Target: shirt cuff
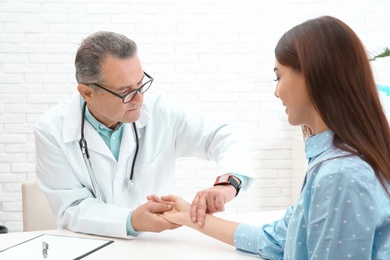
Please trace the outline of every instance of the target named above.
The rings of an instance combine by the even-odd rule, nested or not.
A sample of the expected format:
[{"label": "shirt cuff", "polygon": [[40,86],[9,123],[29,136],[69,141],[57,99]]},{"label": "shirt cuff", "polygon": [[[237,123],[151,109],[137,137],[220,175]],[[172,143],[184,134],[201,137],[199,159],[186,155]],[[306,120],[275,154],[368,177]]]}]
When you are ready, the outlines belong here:
[{"label": "shirt cuff", "polygon": [[234,246],[239,249],[250,252],[258,254],[259,252],[258,244],[259,240],[259,235],[262,231],[261,227],[254,226],[248,224],[240,223],[237,227],[234,233]]},{"label": "shirt cuff", "polygon": [[127,235],[134,236],[134,237],[138,236],[139,233],[135,231],[133,227],[132,226],[131,221],[131,217],[133,213],[133,211],[131,211],[128,216],[127,221],[126,227],[127,231]]},{"label": "shirt cuff", "polygon": [[241,188],[246,187],[248,181],[248,177],[243,175],[232,173],[230,174],[240,179],[241,183]]}]

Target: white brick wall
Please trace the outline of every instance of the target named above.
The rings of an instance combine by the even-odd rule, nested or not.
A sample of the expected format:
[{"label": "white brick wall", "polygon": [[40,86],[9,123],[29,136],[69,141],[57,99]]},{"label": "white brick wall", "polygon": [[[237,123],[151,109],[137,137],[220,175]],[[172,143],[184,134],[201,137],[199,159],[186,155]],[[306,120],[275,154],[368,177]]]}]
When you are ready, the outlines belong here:
[{"label": "white brick wall", "polygon": [[[23,181],[35,178],[34,167],[34,139],[32,127],[38,116],[61,100],[69,97],[76,89],[73,63],[75,52],[81,40],[91,33],[100,30],[110,30],[125,34],[137,42],[144,69],[155,77],[154,90],[162,90],[208,113],[240,121],[249,133],[252,142],[253,158],[257,180],[248,192],[244,192],[226,207],[228,212],[249,211],[286,208],[291,202],[291,179],[293,170],[292,141],[300,130],[288,125],[282,106],[273,95],[275,85],[273,71],[274,60],[273,51],[275,44],[284,31],[307,19],[326,14],[337,16],[349,24],[360,36],[368,48],[390,46],[390,4],[388,0],[281,0],[277,1],[255,0],[234,1],[230,0],[80,0],[0,0],[0,225],[5,225],[12,231],[22,230],[21,197],[20,186]],[[192,159],[178,161],[178,175],[174,193],[191,199],[197,190],[210,186],[214,179],[215,164]]]}]

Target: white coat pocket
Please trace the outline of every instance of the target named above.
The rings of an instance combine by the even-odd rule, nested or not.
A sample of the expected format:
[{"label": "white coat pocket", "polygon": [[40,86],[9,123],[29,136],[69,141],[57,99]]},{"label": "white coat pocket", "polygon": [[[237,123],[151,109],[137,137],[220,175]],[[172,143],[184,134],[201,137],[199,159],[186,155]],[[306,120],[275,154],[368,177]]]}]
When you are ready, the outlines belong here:
[{"label": "white coat pocket", "polygon": [[150,163],[139,165],[135,167],[134,172],[134,185],[135,185],[141,200],[147,196],[153,194],[160,195],[166,195],[169,191],[173,181],[173,175],[167,173],[166,161],[165,156],[161,153],[159,153],[154,161]]}]

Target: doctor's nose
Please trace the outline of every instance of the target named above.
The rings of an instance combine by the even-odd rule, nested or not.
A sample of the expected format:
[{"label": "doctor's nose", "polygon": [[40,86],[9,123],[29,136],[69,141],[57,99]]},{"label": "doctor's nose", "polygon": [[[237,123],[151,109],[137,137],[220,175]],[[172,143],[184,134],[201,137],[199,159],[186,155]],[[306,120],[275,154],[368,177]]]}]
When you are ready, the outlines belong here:
[{"label": "doctor's nose", "polygon": [[143,94],[139,91],[137,91],[135,95],[131,101],[131,103],[141,103],[143,101],[144,95],[145,94]]}]

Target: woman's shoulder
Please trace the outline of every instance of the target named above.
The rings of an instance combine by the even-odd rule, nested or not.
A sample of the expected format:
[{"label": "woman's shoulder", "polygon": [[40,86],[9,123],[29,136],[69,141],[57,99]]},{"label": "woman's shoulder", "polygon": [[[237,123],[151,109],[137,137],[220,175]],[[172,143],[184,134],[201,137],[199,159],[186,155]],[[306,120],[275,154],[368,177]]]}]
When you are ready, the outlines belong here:
[{"label": "woman's shoulder", "polygon": [[[372,167],[363,159],[356,155],[352,155],[343,157],[330,159],[323,162],[313,181],[313,188],[322,187],[322,190],[334,190],[339,193],[341,191],[356,195],[356,199],[362,196],[367,196],[373,199],[377,198],[377,201],[386,201],[389,206],[390,199],[387,195],[382,185],[376,175]],[[390,184],[386,186],[390,189]]]},{"label": "woman's shoulder", "polygon": [[324,178],[328,178],[331,176],[337,177],[338,181],[348,181],[346,180],[354,181],[352,180],[358,181],[377,180],[373,169],[367,162],[357,155],[346,153],[335,152],[333,155],[319,163],[321,167],[317,174],[317,181],[318,181]]}]

